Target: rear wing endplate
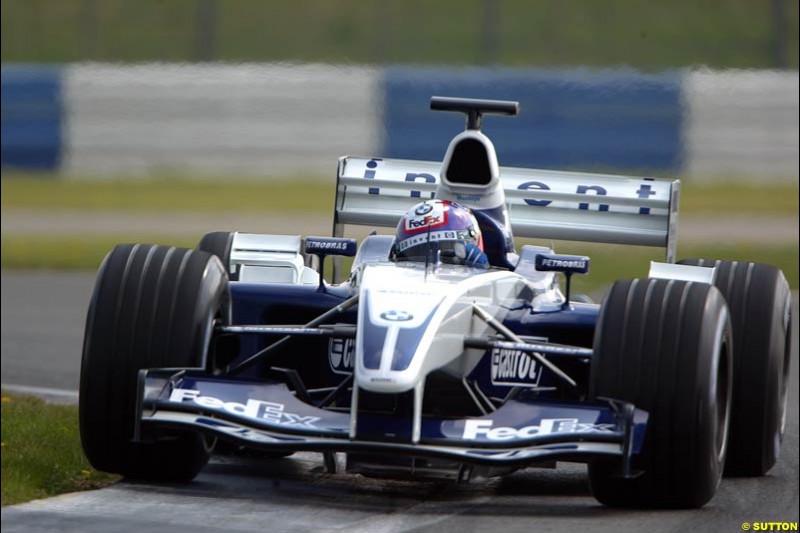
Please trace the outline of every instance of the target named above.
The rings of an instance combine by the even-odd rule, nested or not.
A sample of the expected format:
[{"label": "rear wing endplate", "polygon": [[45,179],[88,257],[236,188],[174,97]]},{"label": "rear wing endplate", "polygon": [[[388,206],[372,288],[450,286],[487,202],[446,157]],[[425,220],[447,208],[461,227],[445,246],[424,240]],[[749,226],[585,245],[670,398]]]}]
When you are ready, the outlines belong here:
[{"label": "rear wing endplate", "polygon": [[[680,180],[664,179],[504,167],[500,167],[500,176],[506,199],[513,235],[523,237],[665,247],[667,262],[674,262],[675,256]],[[386,227],[394,227],[408,208],[420,201],[434,197],[441,166],[439,162],[350,157],[346,156],[339,159],[333,235],[341,238],[346,224]]]}]

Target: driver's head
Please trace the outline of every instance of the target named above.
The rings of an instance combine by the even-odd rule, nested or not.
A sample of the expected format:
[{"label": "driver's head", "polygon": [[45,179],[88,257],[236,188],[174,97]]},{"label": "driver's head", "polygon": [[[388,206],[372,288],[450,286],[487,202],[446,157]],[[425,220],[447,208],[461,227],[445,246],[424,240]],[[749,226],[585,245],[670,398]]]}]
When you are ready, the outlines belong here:
[{"label": "driver's head", "polygon": [[399,261],[425,261],[430,250],[438,251],[439,261],[445,263],[488,267],[488,261],[483,249],[482,235],[477,221],[468,208],[447,200],[428,200],[412,207],[401,219],[397,227],[395,245],[395,258]]}]

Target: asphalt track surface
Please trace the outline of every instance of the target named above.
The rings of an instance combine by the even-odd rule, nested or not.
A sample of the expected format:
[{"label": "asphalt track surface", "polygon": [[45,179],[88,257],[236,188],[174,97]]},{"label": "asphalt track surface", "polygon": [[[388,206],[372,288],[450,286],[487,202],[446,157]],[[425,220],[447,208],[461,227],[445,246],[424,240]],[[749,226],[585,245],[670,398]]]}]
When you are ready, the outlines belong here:
[{"label": "asphalt track surface", "polygon": [[[519,531],[605,531],[619,533],[638,531],[743,531],[742,522],[798,522],[798,403],[797,296],[794,292],[793,355],[786,434],[781,459],[764,479],[724,479],[716,497],[701,510],[683,511],[616,510],[602,507],[590,496],[583,465],[560,465],[557,470],[531,469],[480,484],[448,484],[373,480],[345,473],[327,474],[316,454],[301,454],[278,460],[215,459],[192,484],[150,484],[123,482],[99,491],[66,495],[2,508],[2,532],[26,531],[135,532],[151,530],[200,533],[216,531],[254,532],[345,531],[395,532],[418,531],[487,531],[507,533]],[[73,390],[77,388],[84,315],[95,276],[91,273],[34,273],[2,271],[2,384]]]}]

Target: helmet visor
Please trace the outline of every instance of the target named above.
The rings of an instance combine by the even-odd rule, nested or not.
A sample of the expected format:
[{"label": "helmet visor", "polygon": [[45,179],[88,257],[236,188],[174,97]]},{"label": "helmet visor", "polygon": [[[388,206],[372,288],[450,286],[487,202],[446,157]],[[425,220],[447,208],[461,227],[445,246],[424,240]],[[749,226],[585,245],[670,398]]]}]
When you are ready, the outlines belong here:
[{"label": "helmet visor", "polygon": [[423,262],[427,261],[436,262],[438,256],[438,263],[458,265],[462,265],[466,263],[467,251],[467,242],[460,240],[431,240],[430,243],[426,242],[412,246],[397,252],[396,259],[400,262],[404,261]]}]

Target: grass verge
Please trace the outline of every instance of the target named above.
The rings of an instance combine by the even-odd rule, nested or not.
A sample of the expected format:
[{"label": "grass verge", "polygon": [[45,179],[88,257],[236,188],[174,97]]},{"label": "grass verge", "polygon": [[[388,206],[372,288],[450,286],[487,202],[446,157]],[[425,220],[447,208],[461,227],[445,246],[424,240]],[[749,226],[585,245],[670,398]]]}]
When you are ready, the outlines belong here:
[{"label": "grass verge", "polygon": [[278,179],[232,179],[225,177],[214,179],[192,180],[187,178],[166,176],[154,178],[122,178],[105,181],[67,178],[61,179],[54,175],[3,173],[1,209],[65,209],[106,211],[177,212],[219,212],[223,211],[266,212],[329,212],[333,209],[335,180],[311,179],[307,177],[282,177]]},{"label": "grass verge", "polygon": [[800,203],[798,196],[798,183],[764,183],[728,182],[694,183],[690,181],[682,183],[680,203],[680,213],[688,215],[721,216],[775,215],[797,216]]},{"label": "grass verge", "polygon": [[[335,180],[284,177],[268,180],[261,179],[235,180],[227,178],[196,180],[166,176],[143,179],[138,178],[103,181],[66,178],[62,179],[46,174],[40,176],[14,173],[3,173],[1,209],[62,209],[109,211],[173,212],[178,211],[207,213],[227,211],[250,212],[312,212],[330,213],[333,207]],[[683,183],[681,213],[688,215],[698,214],[739,216],[746,215],[798,215],[798,185],[794,183],[761,183],[753,185],[743,182],[697,184]]]},{"label": "grass verge", "polygon": [[82,452],[79,435],[77,406],[53,405],[34,397],[8,394],[2,392],[2,506],[9,505],[70,492],[100,488],[116,481],[119,477],[93,470]]},{"label": "grass verge", "polygon": [[150,243],[192,248],[196,246],[201,236],[182,235],[178,236],[127,235],[49,236],[24,236],[9,234],[2,237],[0,265],[4,268],[29,269],[97,269],[105,256],[116,245],[122,243]]},{"label": "grass verge", "polygon": [[[2,241],[2,268],[77,269],[96,269],[104,257],[116,244],[124,242],[149,242],[188,247],[195,246],[200,237],[182,235],[177,237],[140,235],[114,236],[83,236],[49,237],[4,235]],[[573,253],[591,256],[591,273],[587,276],[575,276],[575,290],[589,291],[597,289],[615,280],[630,277],[646,277],[651,260],[664,261],[662,249],[613,245],[603,245],[569,242],[555,242],[555,249],[560,253]],[[711,258],[761,262],[775,265],[783,270],[791,286],[796,289],[800,286],[798,270],[798,244],[791,243],[784,245],[688,245],[679,247],[679,258]],[[519,240],[518,247],[529,241]]]}]

